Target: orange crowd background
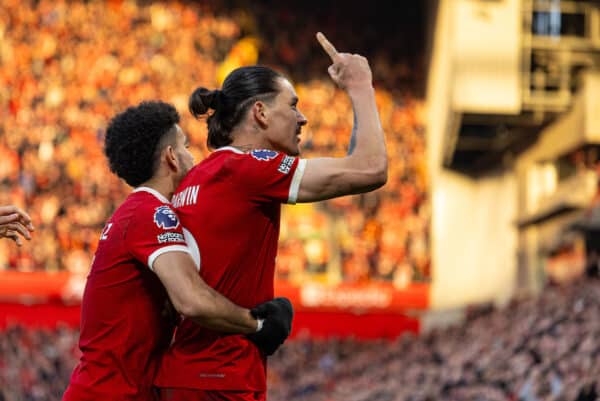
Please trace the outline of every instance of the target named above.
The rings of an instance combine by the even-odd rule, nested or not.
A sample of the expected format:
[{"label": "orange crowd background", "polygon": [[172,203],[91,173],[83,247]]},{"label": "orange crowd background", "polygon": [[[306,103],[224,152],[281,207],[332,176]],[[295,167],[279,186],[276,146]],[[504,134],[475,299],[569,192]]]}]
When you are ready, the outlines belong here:
[{"label": "orange crowd background", "polygon": [[352,122],[351,105],[345,94],[334,86],[325,71],[329,61],[314,39],[314,33],[322,29],[341,50],[361,51],[370,59],[390,160],[389,181],[384,188],[373,193],[310,205],[284,207],[277,277],[295,282],[311,279],[329,283],[383,280],[402,288],[414,281],[427,281],[431,275],[428,231],[430,219],[423,119],[424,106],[418,84],[423,69],[418,59],[399,47],[399,38],[378,33],[375,25],[358,31],[325,16],[327,9],[312,19],[310,10],[299,5],[294,15],[288,9],[273,9],[275,2],[262,2],[246,8],[225,8],[231,3],[151,2],[140,4],[129,1],[90,2],[6,0],[0,10],[0,204],[18,204],[30,212],[36,225],[35,238],[20,249],[8,241],[0,241],[0,269],[27,271],[68,271],[84,274],[88,271],[102,226],[130,189],[109,172],[102,151],[104,130],[112,115],[145,99],[159,99],[174,103],[182,117],[181,126],[189,136],[197,162],[207,155],[205,122],[195,122],[187,111],[187,97],[196,86],[218,87],[226,73],[239,65],[257,63],[270,65],[292,78],[300,98],[299,108],[309,120],[302,137],[302,157],[339,156],[347,152]]}]

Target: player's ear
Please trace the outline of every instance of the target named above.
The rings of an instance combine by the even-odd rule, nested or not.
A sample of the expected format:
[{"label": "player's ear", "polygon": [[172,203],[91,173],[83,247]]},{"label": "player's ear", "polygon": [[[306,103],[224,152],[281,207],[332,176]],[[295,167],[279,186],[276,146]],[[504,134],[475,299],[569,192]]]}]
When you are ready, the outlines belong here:
[{"label": "player's ear", "polygon": [[176,171],[180,168],[176,154],[175,150],[172,145],[167,145],[163,153],[163,158],[169,167],[171,169]]},{"label": "player's ear", "polygon": [[267,107],[265,103],[261,101],[256,101],[253,105],[251,111],[255,121],[262,127],[264,128],[268,126],[268,111]]}]

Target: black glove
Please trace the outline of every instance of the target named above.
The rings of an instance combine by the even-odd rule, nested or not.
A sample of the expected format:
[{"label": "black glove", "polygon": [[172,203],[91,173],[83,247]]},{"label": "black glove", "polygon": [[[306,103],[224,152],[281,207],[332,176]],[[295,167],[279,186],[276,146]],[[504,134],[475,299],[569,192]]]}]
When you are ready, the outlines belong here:
[{"label": "black glove", "polygon": [[272,355],[287,338],[291,331],[293,315],[293,308],[291,303],[287,298],[279,297],[272,300],[260,304],[251,310],[251,314],[257,319],[265,319],[260,331],[246,335],[264,354],[268,356]]}]

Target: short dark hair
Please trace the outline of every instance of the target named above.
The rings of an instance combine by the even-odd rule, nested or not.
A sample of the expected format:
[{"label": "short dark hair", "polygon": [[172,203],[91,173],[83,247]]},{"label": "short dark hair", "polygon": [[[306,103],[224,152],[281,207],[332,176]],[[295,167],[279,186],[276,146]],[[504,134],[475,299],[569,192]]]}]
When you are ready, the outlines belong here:
[{"label": "short dark hair", "polygon": [[211,109],[215,111],[207,118],[208,132],[207,145],[214,149],[228,145],[232,142],[231,131],[240,121],[251,105],[257,100],[270,101],[276,97],[280,90],[276,80],[283,76],[269,67],[257,65],[238,68],[233,71],[226,77],[221,90],[209,90],[203,87],[197,88],[189,98],[189,111],[197,118],[207,113]]},{"label": "short dark hair", "polygon": [[111,171],[124,180],[131,186],[135,187],[152,178],[158,166],[157,158],[162,150],[174,137],[175,131],[174,127],[180,120],[180,116],[173,105],[159,101],[145,101],[134,107],[130,107],[115,116],[110,122],[107,128],[104,149]]}]

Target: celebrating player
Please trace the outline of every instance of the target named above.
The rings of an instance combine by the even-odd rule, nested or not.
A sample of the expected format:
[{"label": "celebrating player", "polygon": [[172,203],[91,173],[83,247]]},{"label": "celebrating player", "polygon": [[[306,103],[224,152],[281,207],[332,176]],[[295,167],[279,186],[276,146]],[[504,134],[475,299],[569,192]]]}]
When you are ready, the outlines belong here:
[{"label": "celebrating player", "polygon": [[[233,71],[226,79],[221,90],[196,89],[190,99],[190,111],[197,117],[215,110],[208,118],[208,145],[216,151],[189,171],[173,197],[173,203],[188,233],[186,237],[196,260],[203,259],[200,274],[208,284],[237,304],[248,307],[273,298],[275,260],[279,231],[281,203],[312,202],[352,194],[367,192],[382,186],[387,180],[387,157],[383,134],[376,106],[371,73],[367,60],[362,56],[337,52],[321,33],[316,37],[333,61],[328,71],[333,81],[347,92],[352,101],[356,121],[353,134],[356,146],[348,156],[340,158],[318,158],[307,160],[297,158],[301,131],[307,120],[297,108],[298,98],[291,83],[277,72],[262,66],[243,67]],[[264,400],[266,396],[266,356],[243,336],[227,336],[193,324],[188,318],[178,326],[173,344],[163,359],[156,380],[163,401],[236,400]]]},{"label": "celebrating player", "polygon": [[255,319],[249,310],[233,304],[204,283],[197,273],[197,266],[184,239],[183,227],[168,200],[181,179],[193,164],[193,159],[187,148],[187,139],[178,125],[179,115],[173,106],[160,102],[145,102],[116,116],[107,129],[105,148],[111,170],[135,189],[115,212],[104,227],[87,282],[82,303],[81,335],[79,345],[83,356],[72,375],[70,384],[64,396],[63,401],[107,400],[116,401],[148,401],[156,399],[152,384],[160,356],[171,341],[175,320],[170,308],[169,298],[177,311],[187,318],[206,327],[224,332],[247,333],[258,345],[281,344],[290,332],[291,311],[285,301],[279,298],[256,307],[265,321]]}]

